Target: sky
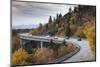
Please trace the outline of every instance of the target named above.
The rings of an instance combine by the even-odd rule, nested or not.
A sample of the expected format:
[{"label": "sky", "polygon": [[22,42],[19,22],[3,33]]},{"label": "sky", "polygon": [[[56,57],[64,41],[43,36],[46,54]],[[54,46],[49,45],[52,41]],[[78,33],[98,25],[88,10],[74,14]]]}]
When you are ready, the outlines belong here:
[{"label": "sky", "polygon": [[12,4],[12,26],[18,26],[33,25],[37,25],[38,26],[41,22],[43,24],[48,23],[48,20],[51,15],[53,19],[55,17],[56,17],[57,12],[59,14],[60,12],[63,16],[64,15],[68,12],[69,8],[72,8],[72,11],[74,7],[78,5],[71,5],[57,4],[52,4],[48,3],[50,4],[45,3],[41,3],[31,2],[13,1]]}]

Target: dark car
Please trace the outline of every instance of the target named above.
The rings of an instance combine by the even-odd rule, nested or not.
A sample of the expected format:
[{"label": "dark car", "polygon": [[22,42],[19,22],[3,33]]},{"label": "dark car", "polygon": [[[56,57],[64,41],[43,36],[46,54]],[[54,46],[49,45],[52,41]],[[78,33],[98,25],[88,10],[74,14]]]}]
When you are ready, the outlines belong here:
[{"label": "dark car", "polygon": [[82,40],[81,36],[79,39],[78,37],[78,41],[81,41]]},{"label": "dark car", "polygon": [[71,37],[66,37],[66,39],[69,39]]}]

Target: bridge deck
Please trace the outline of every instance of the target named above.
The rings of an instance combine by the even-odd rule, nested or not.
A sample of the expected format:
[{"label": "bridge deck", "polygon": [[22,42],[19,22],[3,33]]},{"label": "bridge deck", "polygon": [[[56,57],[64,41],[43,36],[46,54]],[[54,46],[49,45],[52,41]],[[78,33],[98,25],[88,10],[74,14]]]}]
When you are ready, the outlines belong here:
[{"label": "bridge deck", "polygon": [[65,38],[59,37],[54,37],[42,36],[34,36],[27,33],[23,34],[20,34],[20,38],[22,39],[31,40],[37,41],[50,42],[52,39],[53,42],[60,43],[64,42]]}]

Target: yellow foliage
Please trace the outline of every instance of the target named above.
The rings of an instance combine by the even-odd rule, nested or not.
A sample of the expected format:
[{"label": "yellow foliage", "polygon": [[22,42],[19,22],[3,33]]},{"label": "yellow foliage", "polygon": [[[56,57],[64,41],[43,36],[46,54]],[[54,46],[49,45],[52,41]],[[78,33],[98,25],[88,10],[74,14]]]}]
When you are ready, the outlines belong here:
[{"label": "yellow foliage", "polygon": [[38,64],[47,63],[51,61],[54,57],[53,56],[53,50],[46,48],[38,48],[35,53],[35,55],[34,55],[36,59],[36,63]]},{"label": "yellow foliage", "polygon": [[85,26],[83,32],[84,30],[84,33],[86,36],[89,42],[89,45],[91,49],[95,56],[96,46],[95,48],[96,43],[95,45],[96,39],[95,34],[96,36],[95,29],[95,21],[90,21],[92,22],[88,22],[85,24],[83,25]]},{"label": "yellow foliage", "polygon": [[35,30],[31,30],[29,33],[33,35],[37,35],[39,33],[38,29],[33,29]]},{"label": "yellow foliage", "polygon": [[28,54],[25,50],[21,49],[19,49],[13,53],[12,56],[12,64],[15,65],[22,65],[29,64],[25,61],[27,60],[29,55]]},{"label": "yellow foliage", "polygon": [[66,46],[62,45],[58,50],[59,53],[55,56],[56,50],[54,53],[53,49],[47,48],[41,48],[35,49],[35,51],[33,53],[29,54],[23,49],[19,49],[12,54],[12,64],[15,65],[21,65],[34,64],[45,64],[43,63],[47,64],[45,63],[50,63],[54,60],[56,59],[54,58],[58,58],[63,56],[75,50],[76,47],[75,46],[70,44],[71,45]]},{"label": "yellow foliage", "polygon": [[82,27],[78,27],[76,32],[75,32],[74,36],[77,37],[85,38],[85,33],[84,35]]},{"label": "yellow foliage", "polygon": [[65,36],[64,27],[60,27],[59,29],[58,27],[58,32],[55,34],[58,36]]},{"label": "yellow foliage", "polygon": [[66,53],[67,55],[67,50],[66,52],[67,47],[65,46],[61,46],[58,50],[59,54],[58,52],[58,56],[60,56],[60,57],[65,55]]},{"label": "yellow foliage", "polygon": [[13,52],[19,48],[20,44],[20,40],[18,36],[13,36],[12,38],[12,42]]},{"label": "yellow foliage", "polygon": [[62,45],[58,50],[59,53],[58,54],[59,57],[61,57],[70,53],[74,51],[74,49],[75,51],[77,47],[76,46],[72,44],[67,44],[69,45]]},{"label": "yellow foliage", "polygon": [[71,25],[70,26],[71,31],[75,32],[77,29],[77,25],[73,25],[75,24]]},{"label": "yellow foliage", "polygon": [[18,36],[15,36],[11,39],[13,40],[13,44],[19,44],[19,40]]}]

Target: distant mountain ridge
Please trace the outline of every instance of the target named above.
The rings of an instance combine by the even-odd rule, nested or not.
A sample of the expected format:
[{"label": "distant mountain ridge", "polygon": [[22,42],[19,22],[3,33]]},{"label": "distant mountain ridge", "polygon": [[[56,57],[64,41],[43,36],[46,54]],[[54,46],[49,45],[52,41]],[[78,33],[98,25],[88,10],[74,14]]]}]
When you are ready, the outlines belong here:
[{"label": "distant mountain ridge", "polygon": [[39,26],[37,25],[21,25],[19,26],[12,26],[12,29],[28,29],[37,28]]}]

